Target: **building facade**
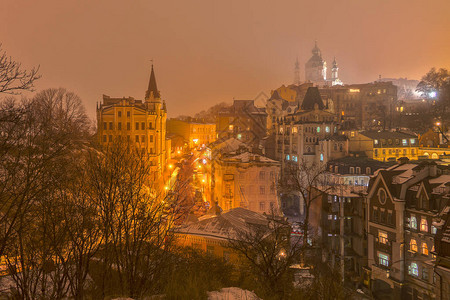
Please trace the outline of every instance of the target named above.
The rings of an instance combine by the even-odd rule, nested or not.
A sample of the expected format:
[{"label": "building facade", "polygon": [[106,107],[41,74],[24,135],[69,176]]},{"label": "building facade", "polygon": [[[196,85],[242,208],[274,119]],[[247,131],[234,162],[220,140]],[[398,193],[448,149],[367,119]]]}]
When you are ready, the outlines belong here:
[{"label": "building facade", "polygon": [[185,141],[189,146],[190,148],[201,147],[208,145],[216,140],[216,123],[205,123],[198,120],[190,120],[168,119],[167,122],[167,130],[169,134],[172,134],[182,136]]},{"label": "building facade", "polygon": [[280,170],[280,163],[263,156],[246,151],[239,154],[227,156],[221,156],[215,159],[213,163],[214,177],[214,201],[225,210],[229,210],[238,207],[242,207],[255,212],[271,214],[273,212],[278,215],[280,212],[280,207],[278,197],[277,187]]},{"label": "building facade", "polygon": [[234,137],[251,146],[255,149],[259,148],[262,139],[266,137],[267,133],[267,114],[265,108],[256,107],[253,100],[234,100],[233,105],[230,107],[225,108],[218,113],[217,120],[217,126],[216,128],[219,139],[226,138],[230,138]]},{"label": "building facade", "polygon": [[437,165],[433,162],[411,163],[405,158],[401,158],[400,163],[385,170],[380,170],[370,183],[367,196],[367,212],[368,220],[366,225],[368,237],[368,265],[367,270],[371,278],[371,286],[374,296],[385,299],[436,299],[435,288],[436,278],[434,274],[434,237],[437,232],[436,224],[441,222],[441,212],[448,204],[448,194],[450,190],[450,168]]},{"label": "building facade", "polygon": [[[302,103],[302,105],[297,112],[288,115],[278,122],[275,131],[275,158],[284,164],[285,162],[299,163],[304,160],[311,162],[324,162],[326,152],[332,154],[325,151],[326,144],[319,145],[319,141],[327,139],[337,133],[338,125],[338,120],[337,116],[325,110],[325,106],[316,87],[310,87]],[[336,152],[346,152],[345,141],[341,141],[337,143]],[[330,149],[334,149],[334,145]]]},{"label": "building facade", "polygon": [[166,167],[167,160],[170,159],[170,143],[166,139],[166,120],[167,112],[165,102],[161,100],[160,93],[157,88],[154,70],[152,65],[152,68],[148,88],[145,94],[145,100],[137,100],[131,97],[125,98],[112,98],[103,94],[103,100],[97,107],[97,117],[98,141],[103,147],[107,147],[113,143],[118,137],[121,137],[147,154],[151,158],[152,170],[156,180],[163,173]]},{"label": "building facade", "polygon": [[415,134],[397,131],[393,132],[387,131],[364,131],[360,132],[349,132],[349,147],[351,152],[364,152],[367,157],[377,160],[384,161],[395,161],[401,157],[406,157],[412,160],[417,160],[419,155],[419,147],[418,138]]}]

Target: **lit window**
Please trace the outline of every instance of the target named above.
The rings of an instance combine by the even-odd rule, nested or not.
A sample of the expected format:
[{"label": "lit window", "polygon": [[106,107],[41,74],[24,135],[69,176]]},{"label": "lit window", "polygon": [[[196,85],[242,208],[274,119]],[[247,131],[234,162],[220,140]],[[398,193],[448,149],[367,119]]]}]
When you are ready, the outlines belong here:
[{"label": "lit window", "polygon": [[324,160],[324,156],[321,152],[320,157],[320,161],[323,162]]},{"label": "lit window", "polygon": [[414,276],[418,276],[419,272],[418,270],[418,266],[417,264],[413,262],[409,267],[409,274]]},{"label": "lit window", "polygon": [[389,256],[383,253],[378,253],[379,263],[381,265],[388,267],[389,265]]},{"label": "lit window", "polygon": [[233,125],[229,125],[229,130],[232,131],[233,129]]},{"label": "lit window", "polygon": [[319,134],[320,131],[320,127],[317,127],[317,131]]},{"label": "lit window", "polygon": [[381,231],[379,231],[378,234],[378,238],[379,242],[383,244],[387,244],[388,240],[388,237],[387,232]]},{"label": "lit window", "polygon": [[410,250],[413,252],[417,252],[418,250],[418,248],[417,243],[415,239],[411,239],[410,242]]},{"label": "lit window", "polygon": [[332,220],[333,216],[332,215],[328,215],[328,220]]},{"label": "lit window", "polygon": [[421,220],[420,230],[423,231],[427,232],[428,231],[428,227],[427,220],[423,218]]},{"label": "lit window", "polygon": [[427,255],[428,255],[429,251],[428,253],[428,247],[426,243],[424,242],[422,242],[422,248],[421,246],[422,250],[422,254]]},{"label": "lit window", "polygon": [[290,160],[290,156],[288,155],[286,155],[286,160]]},{"label": "lit window", "polygon": [[329,126],[325,126],[327,127],[325,128],[327,133],[331,132],[330,131],[330,127]]},{"label": "lit window", "polygon": [[415,144],[415,139],[410,139],[410,144]]},{"label": "lit window", "polygon": [[378,140],[376,138],[374,141],[375,146],[376,145],[378,144]]},{"label": "lit window", "polygon": [[410,228],[415,229],[417,229],[417,221],[415,216],[411,216],[410,223]]},{"label": "lit window", "polygon": [[402,142],[403,146],[407,146],[407,139],[402,139]]}]

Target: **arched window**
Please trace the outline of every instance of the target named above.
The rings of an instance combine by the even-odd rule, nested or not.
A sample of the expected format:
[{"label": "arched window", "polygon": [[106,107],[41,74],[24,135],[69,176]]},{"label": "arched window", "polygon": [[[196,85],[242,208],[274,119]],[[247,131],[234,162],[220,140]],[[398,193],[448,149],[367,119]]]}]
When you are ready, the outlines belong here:
[{"label": "arched window", "polygon": [[418,276],[419,275],[418,266],[417,264],[413,262],[409,267],[409,274],[414,276]]},{"label": "arched window", "polygon": [[410,242],[410,251],[415,252],[419,251],[418,250],[418,248],[417,243],[415,239],[411,239]]},{"label": "arched window", "polygon": [[421,220],[420,230],[423,231],[427,232],[428,231],[428,227],[427,220],[423,218]]},{"label": "arched window", "polygon": [[417,221],[415,216],[411,216],[410,223],[410,228],[415,229],[417,229]]},{"label": "arched window", "polygon": [[324,156],[321,152],[320,157],[320,161],[323,162],[324,158]]},{"label": "arched window", "polygon": [[422,250],[422,254],[427,255],[428,255],[429,251],[428,253],[428,248],[427,243],[423,242],[422,243],[422,248],[421,246]]}]

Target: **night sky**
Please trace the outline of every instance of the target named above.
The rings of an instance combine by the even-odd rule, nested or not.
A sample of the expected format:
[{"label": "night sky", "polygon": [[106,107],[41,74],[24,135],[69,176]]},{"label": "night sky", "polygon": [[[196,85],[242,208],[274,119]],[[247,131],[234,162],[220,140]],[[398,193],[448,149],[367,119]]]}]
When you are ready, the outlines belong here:
[{"label": "night sky", "polygon": [[304,79],[304,65],[316,40],[329,67],[335,55],[340,68],[340,77],[344,83],[368,82],[376,80],[380,74],[384,77],[406,77],[417,80],[432,67],[450,68],[450,0],[312,0],[266,1],[262,0],[146,1],[102,1],[58,0],[50,1],[0,0],[0,41],[7,52],[27,68],[39,64],[42,78],[36,85],[37,89],[52,87],[64,87],[82,97],[90,117],[95,117],[95,104],[105,94],[115,97],[130,96],[140,99],[144,97],[153,58],[159,90],[167,103],[169,116],[193,114],[218,102],[253,98],[262,91],[268,93],[282,84],[292,84],[294,63],[297,55],[301,65],[301,79]]}]

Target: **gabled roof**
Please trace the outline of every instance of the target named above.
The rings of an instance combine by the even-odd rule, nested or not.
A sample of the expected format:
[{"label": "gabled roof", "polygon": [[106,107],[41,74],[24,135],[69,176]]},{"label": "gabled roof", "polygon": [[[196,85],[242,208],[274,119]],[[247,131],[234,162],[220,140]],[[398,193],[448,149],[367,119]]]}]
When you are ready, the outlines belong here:
[{"label": "gabled roof", "polygon": [[316,104],[318,105],[318,109],[322,110],[325,108],[321,97],[319,91],[318,87],[309,87],[303,100],[301,107],[302,110],[314,110]]},{"label": "gabled roof", "polygon": [[275,90],[272,94],[269,100],[282,99],[279,94],[277,90]]}]

